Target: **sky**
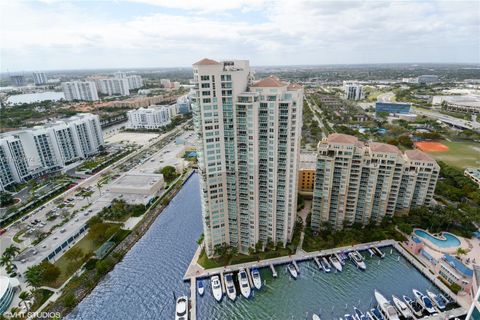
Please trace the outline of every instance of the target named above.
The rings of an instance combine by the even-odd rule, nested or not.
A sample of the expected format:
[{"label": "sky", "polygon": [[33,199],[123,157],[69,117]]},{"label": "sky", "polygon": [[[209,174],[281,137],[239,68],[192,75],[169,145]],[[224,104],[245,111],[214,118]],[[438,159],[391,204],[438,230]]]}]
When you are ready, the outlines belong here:
[{"label": "sky", "polygon": [[153,67],[186,67],[205,57],[216,59],[249,59],[252,66],[277,65],[397,63],[480,63],[480,1],[333,1],[297,0],[281,1],[259,0],[108,0],[98,1],[82,0],[70,1],[50,0],[34,1],[0,0],[0,72],[10,71]]}]

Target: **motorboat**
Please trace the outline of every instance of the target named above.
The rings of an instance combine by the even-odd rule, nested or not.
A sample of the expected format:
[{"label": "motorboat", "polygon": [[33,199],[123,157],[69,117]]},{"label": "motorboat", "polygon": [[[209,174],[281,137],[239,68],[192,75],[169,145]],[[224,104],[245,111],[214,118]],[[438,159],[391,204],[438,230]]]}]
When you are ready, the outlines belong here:
[{"label": "motorboat", "polygon": [[354,316],[349,314],[345,314],[344,316],[345,320],[356,320]]},{"label": "motorboat", "polygon": [[322,257],[322,261],[321,259],[322,266],[325,272],[327,272],[327,273],[331,271],[331,266],[326,258],[327,257]]},{"label": "motorboat", "polygon": [[416,317],[421,317],[422,315],[423,308],[421,304],[420,304],[416,301],[405,295],[404,294],[403,299],[408,306]]},{"label": "motorboat", "polygon": [[297,279],[298,275],[297,271],[295,267],[291,262],[289,265],[288,263],[287,269],[292,277],[295,279]]},{"label": "motorboat", "polygon": [[337,271],[341,272],[342,270],[342,265],[337,257],[338,256],[332,255],[329,258],[329,260],[333,266],[334,266]]},{"label": "motorboat", "polygon": [[367,318],[363,312],[358,309],[359,308],[354,307],[354,313],[357,320],[367,320]]},{"label": "motorboat", "polygon": [[252,268],[251,270],[251,274],[253,282],[254,287],[258,290],[261,289],[262,285],[262,282],[260,274],[258,269],[256,268]]},{"label": "motorboat", "polygon": [[357,267],[363,270],[366,270],[366,265],[362,256],[358,251],[353,251],[348,254],[349,257]]},{"label": "motorboat", "polygon": [[197,284],[197,291],[200,296],[203,296],[205,289],[204,282],[203,280],[199,280]]},{"label": "motorboat", "polygon": [[430,298],[419,291],[415,289],[412,290],[415,297],[419,304],[421,304],[424,309],[430,314],[432,314],[436,312],[432,301]]},{"label": "motorboat", "polygon": [[383,314],[386,318],[388,320],[399,320],[399,316],[397,311],[394,306],[393,307],[390,303],[379,291],[375,290],[375,298]]},{"label": "motorboat", "polygon": [[187,296],[181,296],[176,300],[175,317],[176,320],[188,320],[189,318],[188,306],[189,302]]},{"label": "motorboat", "polygon": [[413,315],[407,304],[394,295],[392,295],[393,302],[395,306],[402,316],[407,319],[412,318],[413,318]]},{"label": "motorboat", "polygon": [[218,275],[214,275],[216,276],[212,276],[211,281],[213,295],[215,299],[219,302],[221,301],[223,296],[222,287],[220,281],[220,279]]},{"label": "motorboat", "polygon": [[374,320],[384,320],[384,318],[380,310],[376,307],[370,310],[370,314],[373,316]]},{"label": "motorboat", "polygon": [[233,301],[235,301],[237,295],[232,273],[225,273],[224,276],[225,286],[228,298]]},{"label": "motorboat", "polygon": [[245,298],[249,298],[250,294],[251,294],[251,290],[249,282],[247,273],[246,273],[245,269],[241,268],[239,272],[239,279],[240,289],[242,294]]},{"label": "motorboat", "polygon": [[373,247],[371,248],[374,253],[379,257],[383,259],[385,257],[385,253],[381,251],[378,247]]},{"label": "motorboat", "polygon": [[314,313],[312,316],[312,320],[321,320],[320,316]]},{"label": "motorboat", "polygon": [[443,311],[446,307],[445,302],[442,296],[438,294],[436,294],[428,290],[426,291],[428,296],[434,303],[440,311]]},{"label": "motorboat", "polygon": [[338,260],[341,264],[342,266],[345,265],[345,262],[344,259],[341,257],[342,256],[336,253],[334,253],[334,254]]}]

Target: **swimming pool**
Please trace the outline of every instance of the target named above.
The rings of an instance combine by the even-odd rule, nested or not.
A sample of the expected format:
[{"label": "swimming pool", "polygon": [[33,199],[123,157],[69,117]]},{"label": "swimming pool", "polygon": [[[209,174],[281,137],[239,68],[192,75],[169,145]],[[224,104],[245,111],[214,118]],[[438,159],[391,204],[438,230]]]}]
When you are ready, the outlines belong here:
[{"label": "swimming pool", "polygon": [[461,241],[454,235],[443,231],[442,236],[444,238],[440,238],[433,236],[429,233],[423,230],[416,229],[414,232],[417,236],[428,240],[433,244],[441,248],[452,248],[457,247],[461,245]]}]

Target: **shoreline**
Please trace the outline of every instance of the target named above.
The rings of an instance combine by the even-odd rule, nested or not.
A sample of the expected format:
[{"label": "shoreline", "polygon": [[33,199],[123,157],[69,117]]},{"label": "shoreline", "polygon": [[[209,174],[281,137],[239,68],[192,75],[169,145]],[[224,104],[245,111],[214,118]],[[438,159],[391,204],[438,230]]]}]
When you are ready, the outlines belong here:
[{"label": "shoreline", "polygon": [[[79,275],[77,279],[72,279],[63,286],[68,287],[71,282],[81,278],[83,284],[93,281],[95,283],[85,288],[81,285],[76,288],[69,290],[63,291],[61,295],[57,296],[55,301],[50,301],[44,308],[40,308],[36,311],[55,312],[59,312],[64,317],[71,313],[101,282],[119,262],[123,261],[124,257],[131,249],[145,234],[149,230],[151,226],[165,209],[169,203],[177,194],[181,190],[183,186],[196,171],[192,169],[179,176],[176,182],[172,184],[166,192],[154,202],[144,215],[141,221],[133,228],[131,233],[116,246],[103,260],[109,257],[114,259],[115,263],[109,268],[107,272],[99,276],[95,268],[91,270],[85,270]],[[70,294],[74,294],[75,298],[75,303],[71,306],[65,306],[64,298]]]}]

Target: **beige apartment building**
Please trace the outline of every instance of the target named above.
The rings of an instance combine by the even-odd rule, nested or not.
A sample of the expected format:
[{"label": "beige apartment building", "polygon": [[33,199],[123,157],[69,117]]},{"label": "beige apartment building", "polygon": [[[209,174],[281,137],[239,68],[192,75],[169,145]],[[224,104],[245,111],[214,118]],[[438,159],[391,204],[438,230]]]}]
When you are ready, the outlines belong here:
[{"label": "beige apartment building", "polygon": [[312,206],[312,216],[311,225],[314,230],[318,230],[326,223],[337,229],[355,223],[366,224],[372,221],[379,223],[384,217],[392,217],[395,212],[408,211],[410,207],[430,204],[433,198],[434,191],[440,169],[437,163],[428,155],[418,150],[409,150],[403,153],[395,146],[387,144],[374,142],[361,142],[355,136],[333,133],[318,143],[318,150],[315,185]]},{"label": "beige apartment building", "polygon": [[248,60],[218,61],[204,59],[192,65],[196,95],[192,105],[195,131],[197,135],[198,152],[205,248],[209,257],[215,255],[215,247],[225,244],[238,248],[239,252],[246,253],[260,241],[265,245],[269,241],[285,244],[291,239],[296,212],[297,192],[297,170],[302,123],[303,87],[286,83],[273,76],[254,82],[250,69]]}]

